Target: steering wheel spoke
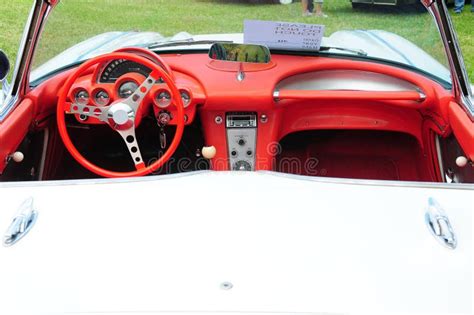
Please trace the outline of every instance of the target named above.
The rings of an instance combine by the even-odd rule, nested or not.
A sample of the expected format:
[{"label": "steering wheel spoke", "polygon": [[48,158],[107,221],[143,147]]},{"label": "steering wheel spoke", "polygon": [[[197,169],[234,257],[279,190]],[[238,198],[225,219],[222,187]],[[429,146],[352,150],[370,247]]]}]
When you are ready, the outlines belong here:
[{"label": "steering wheel spoke", "polygon": [[135,113],[139,107],[140,104],[144,98],[150,91],[154,84],[158,81],[160,77],[160,73],[156,71],[153,71],[135,91],[135,92],[122,102],[126,104],[132,108]]},{"label": "steering wheel spoke", "polygon": [[[116,177],[143,176],[151,173],[165,164],[172,156],[176,150],[183,135],[184,125],[184,107],[181,100],[179,91],[172,77],[156,63],[148,58],[125,52],[116,52],[95,57],[83,63],[75,70],[70,75],[65,82],[59,96],[56,114],[59,134],[66,148],[74,159],[84,167],[98,175],[106,177]],[[113,102],[109,106],[99,107],[87,104],[83,105],[68,101],[74,83],[85,73],[99,64],[106,64],[110,60],[126,59],[143,65],[153,70],[150,74],[135,92],[128,98],[124,100],[120,99]],[[115,171],[100,167],[94,164],[81,154],[74,144],[69,134],[65,117],[67,113],[95,118],[106,124],[121,135],[126,145],[135,167],[134,171]],[[177,111],[176,120],[176,130],[172,140],[162,155],[150,165],[146,165],[137,142],[135,134],[135,128],[143,114],[139,109],[147,95],[151,93],[153,85],[161,78],[168,85],[172,98],[176,100]],[[154,52],[149,53],[155,56]]]},{"label": "steering wheel spoke", "polygon": [[88,105],[83,105],[75,103],[66,103],[65,108],[65,112],[71,114],[76,114],[83,115],[89,117],[93,117],[98,119],[103,122],[107,122],[107,113],[110,107],[110,106],[101,107]]},{"label": "steering wheel spoke", "polygon": [[117,131],[122,137],[124,141],[127,146],[128,150],[137,170],[141,169],[145,167],[145,163],[144,163],[136,138],[134,125],[133,127],[126,130],[117,130]]}]

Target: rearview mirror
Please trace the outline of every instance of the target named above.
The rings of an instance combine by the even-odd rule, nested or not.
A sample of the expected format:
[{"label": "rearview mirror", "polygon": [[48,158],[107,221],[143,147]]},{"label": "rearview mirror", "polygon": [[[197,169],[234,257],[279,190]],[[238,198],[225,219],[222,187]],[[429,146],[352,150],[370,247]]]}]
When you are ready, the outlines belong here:
[{"label": "rearview mirror", "polygon": [[7,76],[9,72],[10,68],[10,64],[8,58],[5,53],[1,50],[0,51],[0,82],[2,82]]},{"label": "rearview mirror", "polygon": [[266,46],[245,44],[223,43],[216,43],[211,46],[209,53],[209,57],[214,60],[229,61],[233,62],[254,63],[264,63],[266,64],[270,62],[270,51]]}]

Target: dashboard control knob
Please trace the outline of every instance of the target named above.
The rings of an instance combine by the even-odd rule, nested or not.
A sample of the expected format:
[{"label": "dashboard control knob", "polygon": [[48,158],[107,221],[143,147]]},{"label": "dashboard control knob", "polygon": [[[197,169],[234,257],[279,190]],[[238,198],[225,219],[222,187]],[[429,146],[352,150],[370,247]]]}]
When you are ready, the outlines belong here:
[{"label": "dashboard control knob", "polygon": [[468,163],[468,159],[467,158],[463,156],[460,156],[456,158],[456,165],[461,168],[465,167]]},{"label": "dashboard control knob", "polygon": [[216,153],[216,148],[213,146],[206,146],[202,148],[201,152],[203,157],[207,159],[211,159],[215,157]]},{"label": "dashboard control knob", "polygon": [[22,152],[18,151],[15,152],[9,156],[14,162],[19,163],[23,161],[24,159],[24,154]]},{"label": "dashboard control knob", "polygon": [[238,144],[241,146],[243,146],[247,143],[246,142],[245,140],[241,138],[241,139],[238,140]]}]

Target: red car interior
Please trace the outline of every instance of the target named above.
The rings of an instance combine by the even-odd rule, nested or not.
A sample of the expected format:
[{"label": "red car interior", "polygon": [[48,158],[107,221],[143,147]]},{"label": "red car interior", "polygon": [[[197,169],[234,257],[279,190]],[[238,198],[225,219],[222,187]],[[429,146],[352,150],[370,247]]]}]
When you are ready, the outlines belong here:
[{"label": "red car interior", "polygon": [[[131,51],[140,54],[138,50],[123,50],[118,54],[92,59],[81,66],[52,76],[31,89],[27,95],[0,125],[0,180],[45,180],[161,174],[208,169],[220,171],[246,168],[244,164],[232,164],[242,154],[253,161],[252,170],[269,170],[302,175],[345,178],[442,182],[447,172],[459,169],[454,160],[460,155],[474,161],[474,123],[460,105],[454,102],[452,91],[434,80],[419,73],[387,64],[361,60],[311,56],[273,54],[270,64],[240,64],[210,60],[207,53],[161,54],[154,61],[141,56],[130,57]],[[105,90],[111,97],[111,102],[120,99],[118,88],[125,81],[134,81],[138,86],[147,79],[143,74],[132,72],[124,74],[113,82],[101,82],[100,78],[108,62],[126,57],[145,65],[164,80],[153,86],[142,101],[135,121],[137,138],[144,159],[142,167],[136,167],[131,159],[126,146],[118,134],[94,117],[85,120],[77,113],[71,113],[71,102],[77,89],[86,90],[90,96]],[[324,76],[332,71],[379,75],[408,88],[399,90],[357,90],[352,87],[324,88]],[[255,147],[247,147],[248,135],[235,138],[229,131],[229,116],[238,118],[255,117]],[[298,82],[298,75],[313,75],[319,78],[323,88],[317,89],[297,88],[284,82]],[[463,171],[464,181],[473,182],[474,167],[469,163]],[[26,155],[23,163],[15,163],[8,158],[14,151],[21,151]],[[157,117],[164,113],[170,116],[170,122],[164,127],[157,126]],[[215,154],[210,160],[203,157],[202,148],[215,147]],[[171,104],[162,107],[158,95],[171,94]],[[164,149],[160,140],[161,127],[168,140]],[[179,96],[184,91],[190,102],[184,103]],[[236,79],[239,72],[246,74],[243,80]],[[89,106],[100,106],[92,102]]]}]

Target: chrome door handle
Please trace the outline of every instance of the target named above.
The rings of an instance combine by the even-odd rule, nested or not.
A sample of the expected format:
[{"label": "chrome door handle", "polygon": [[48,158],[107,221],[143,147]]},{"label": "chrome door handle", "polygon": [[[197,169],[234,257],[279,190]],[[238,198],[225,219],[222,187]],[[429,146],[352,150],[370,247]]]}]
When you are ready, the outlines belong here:
[{"label": "chrome door handle", "polygon": [[11,246],[17,242],[27,234],[31,229],[36,221],[38,214],[38,212],[34,210],[33,205],[33,198],[30,197],[22,203],[17,213],[13,219],[4,236],[3,242],[4,246]]},{"label": "chrome door handle", "polygon": [[428,207],[425,216],[425,220],[431,233],[440,243],[446,247],[451,249],[455,249],[457,245],[457,237],[445,212],[439,204],[434,198],[429,198]]}]

